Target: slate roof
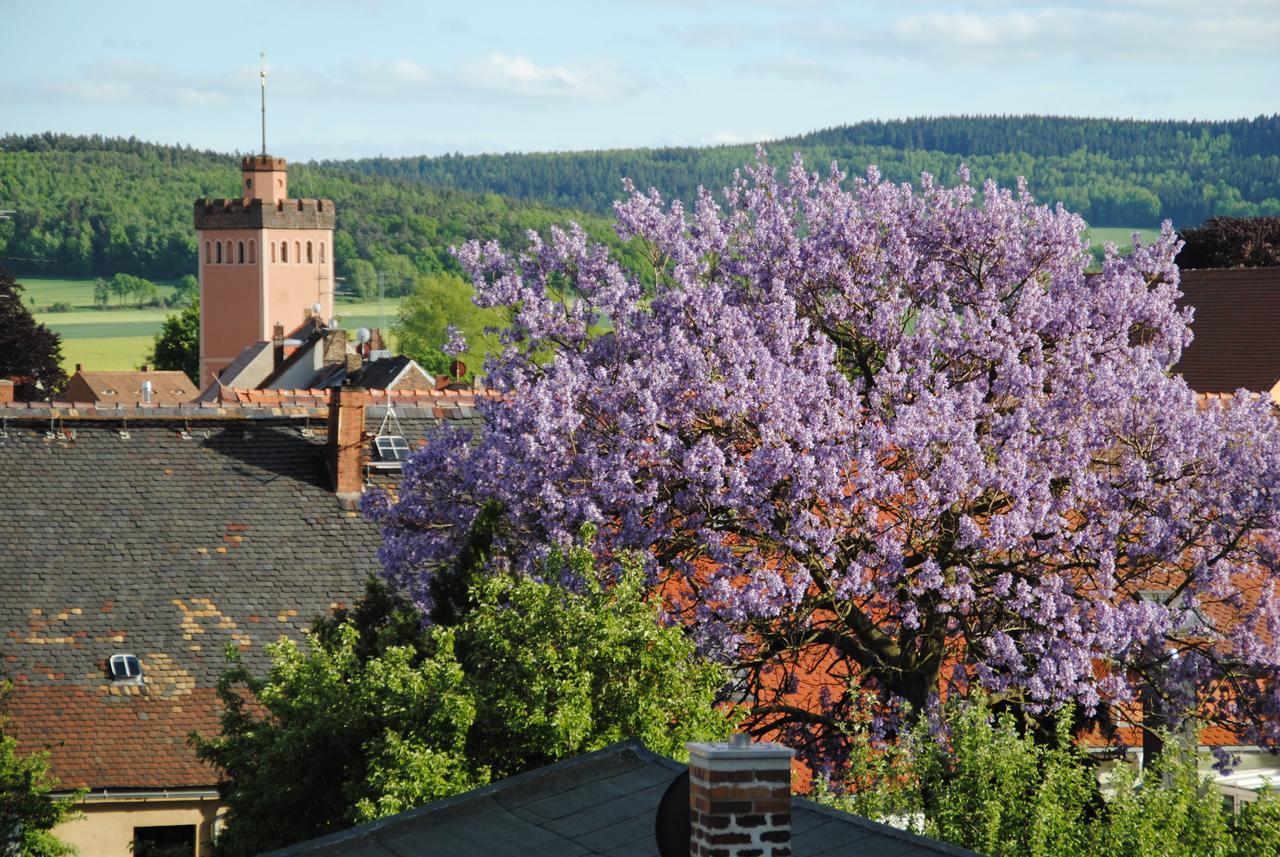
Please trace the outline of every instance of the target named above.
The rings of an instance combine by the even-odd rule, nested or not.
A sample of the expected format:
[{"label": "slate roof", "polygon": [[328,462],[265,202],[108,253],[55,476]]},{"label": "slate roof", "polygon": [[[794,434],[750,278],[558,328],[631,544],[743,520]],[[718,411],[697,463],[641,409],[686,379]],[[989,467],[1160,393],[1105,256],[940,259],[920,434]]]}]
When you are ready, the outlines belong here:
[{"label": "slate roof", "polygon": [[1173,370],[1182,374],[1192,388],[1199,393],[1223,393],[1243,389],[1267,394],[1280,380],[1280,268],[1254,268],[1250,269],[1196,269],[1181,271],[1181,289],[1183,293],[1178,306],[1193,306],[1195,315],[1191,327],[1194,338]]},{"label": "slate roof", "polygon": [[[340,857],[571,857],[578,855],[626,855],[630,857],[658,857],[654,831],[656,809],[663,793],[686,766],[648,751],[640,742],[632,740],[503,780],[485,787],[338,833],[269,853],[275,857],[325,854]],[[799,857],[929,857],[974,855],[971,851],[909,833],[799,798],[792,798],[792,853]]]},{"label": "slate roof", "polygon": [[[213,690],[228,645],[239,646],[251,668],[265,669],[264,644],[285,636],[299,639],[314,617],[358,597],[377,564],[378,530],[357,513],[339,510],[326,467],[326,407],[278,404],[273,407],[104,408],[17,404],[0,407],[0,674],[14,684],[3,706],[11,719],[7,728],[25,753],[51,744],[54,772],[66,787],[163,788],[213,785],[216,775],[197,761],[185,743],[189,731],[216,732],[218,707]],[[446,420],[478,425],[479,417],[459,396],[437,407],[423,396],[396,410],[411,444],[431,434]],[[142,662],[145,682],[141,687],[112,683],[105,662],[114,653],[136,654]],[[366,408],[366,431],[376,432],[386,408]]]},{"label": "slate roof", "polygon": [[413,366],[420,374],[420,380],[434,382],[410,357],[400,355],[366,362],[351,379],[351,383],[369,389],[381,390],[392,389],[392,385],[405,369]]}]

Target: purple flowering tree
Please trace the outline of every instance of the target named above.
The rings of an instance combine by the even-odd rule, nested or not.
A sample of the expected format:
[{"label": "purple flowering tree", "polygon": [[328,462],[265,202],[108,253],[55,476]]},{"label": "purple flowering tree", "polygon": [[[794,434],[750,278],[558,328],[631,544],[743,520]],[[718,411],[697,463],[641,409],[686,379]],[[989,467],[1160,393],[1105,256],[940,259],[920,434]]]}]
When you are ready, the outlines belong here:
[{"label": "purple flowering tree", "polygon": [[759,731],[779,730],[817,752],[833,750],[841,723],[864,692],[923,711],[937,694],[981,690],[1034,716],[1071,702],[1099,717],[1135,701],[1171,722],[1192,713],[1233,727],[1243,742],[1280,739],[1280,617],[1275,590],[1280,445],[1270,404],[1246,397],[1201,407],[1185,382],[1169,372],[1189,338],[1189,311],[1176,309],[1178,241],[1167,223],[1157,241],[1122,257],[1110,246],[1101,273],[1085,275],[1090,258],[1078,215],[1034,204],[1024,188],[940,184],[925,174],[916,189],[883,181],[874,169],[851,183],[834,167],[825,179],[796,162],[782,179],[761,160],[726,188],[723,206],[704,193],[690,210],[631,188],[616,208],[618,234],[642,248],[652,268],[636,275],[575,227],[538,238],[516,256],[489,242],[459,249],[482,306],[509,308],[503,352],[487,364],[488,380],[503,396],[487,404],[482,435],[443,434],[409,463],[398,499],[370,504],[385,526],[385,573],[430,610],[433,578],[458,561],[482,509],[493,525],[493,556],[528,571],[551,542],[567,542],[584,522],[596,523],[602,559],[621,549],[641,551],[650,559],[653,586],[707,647],[738,665]]}]

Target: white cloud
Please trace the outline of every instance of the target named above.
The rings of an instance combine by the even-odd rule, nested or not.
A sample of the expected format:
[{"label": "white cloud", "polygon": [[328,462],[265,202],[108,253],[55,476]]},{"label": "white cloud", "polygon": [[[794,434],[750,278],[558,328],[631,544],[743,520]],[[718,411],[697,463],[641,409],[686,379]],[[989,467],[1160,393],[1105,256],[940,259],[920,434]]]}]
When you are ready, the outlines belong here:
[{"label": "white cloud", "polygon": [[[350,101],[365,103],[392,103],[442,100],[534,106],[572,106],[617,100],[634,92],[643,82],[629,74],[615,61],[600,61],[574,65],[540,65],[526,56],[492,53],[452,69],[435,69],[406,57],[352,62],[325,69],[268,66],[268,98],[305,99],[313,102]],[[258,68],[246,66],[234,72],[208,77],[156,64],[121,60],[93,63],[57,80],[0,82],[0,99],[11,101],[54,100],[92,104],[203,107],[222,107],[257,98]]]},{"label": "white cloud", "polygon": [[831,54],[885,57],[923,65],[996,64],[1074,60],[1097,62],[1139,61],[1205,65],[1249,57],[1273,57],[1280,40],[1280,22],[1276,0],[1104,0],[965,0],[927,0],[906,4],[898,0],[869,0],[860,4],[837,5],[824,11],[819,22],[811,15],[789,15],[766,24],[746,22],[742,17],[718,14],[662,29],[664,37],[711,50],[777,49],[783,43],[791,55],[811,58]]},{"label": "white cloud", "polygon": [[217,107],[228,105],[232,100],[234,75],[200,76],[176,70],[162,65],[129,60],[111,60],[92,64],[84,68],[79,76],[38,83],[14,84],[0,88],[0,93],[15,98],[24,95],[51,99],[110,105],[182,106]]},{"label": "white cloud", "polygon": [[458,76],[458,84],[466,89],[517,101],[545,103],[582,104],[614,100],[627,94],[632,86],[619,65],[613,62],[599,62],[581,66],[539,65],[523,55],[508,55],[496,52],[482,59],[465,64]]},{"label": "white cloud", "polygon": [[1028,2],[1011,9],[1005,0],[989,0],[958,12],[950,6],[898,14],[879,27],[828,28],[822,37],[867,51],[925,63],[944,62],[1004,63],[1043,60],[1081,59],[1095,62],[1126,61],[1209,63],[1249,56],[1271,56],[1280,40],[1280,16],[1267,13],[1267,6],[1254,0],[1228,0],[1210,5],[1196,2],[1133,0],[1089,0],[1074,4]]}]

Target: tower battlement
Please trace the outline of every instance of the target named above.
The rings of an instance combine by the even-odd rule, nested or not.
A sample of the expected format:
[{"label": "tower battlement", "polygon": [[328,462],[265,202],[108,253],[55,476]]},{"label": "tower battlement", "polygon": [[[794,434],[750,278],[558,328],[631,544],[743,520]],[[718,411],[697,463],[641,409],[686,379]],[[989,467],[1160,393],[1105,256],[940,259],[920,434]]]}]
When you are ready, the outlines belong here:
[{"label": "tower battlement", "polygon": [[324,199],[282,199],[274,201],[250,198],[230,199],[205,198],[197,200],[194,205],[194,223],[197,230],[244,229],[333,229],[335,225],[335,211],[333,201]]},{"label": "tower battlement", "polygon": [[270,172],[285,171],[287,167],[287,162],[285,158],[266,155],[249,155],[242,158],[242,172]]}]

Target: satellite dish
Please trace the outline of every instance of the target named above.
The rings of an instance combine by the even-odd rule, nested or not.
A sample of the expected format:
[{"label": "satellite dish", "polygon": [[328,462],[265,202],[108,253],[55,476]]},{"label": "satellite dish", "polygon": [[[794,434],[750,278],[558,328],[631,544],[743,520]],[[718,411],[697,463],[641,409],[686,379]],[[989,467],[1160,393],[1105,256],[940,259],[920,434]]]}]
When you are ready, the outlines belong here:
[{"label": "satellite dish", "polygon": [[323,308],[322,304],[319,302],[315,302],[312,306],[312,314],[315,316],[320,316]]},{"label": "satellite dish", "polygon": [[357,342],[362,345],[368,343],[371,339],[371,332],[369,328],[365,327],[358,327],[355,333],[355,337]]},{"label": "satellite dish", "polygon": [[450,373],[453,378],[461,378],[466,374],[467,370],[466,364],[460,360],[453,360],[450,365]]},{"label": "satellite dish", "polygon": [[689,774],[687,769],[671,782],[660,800],[655,817],[655,837],[660,857],[688,857],[690,850],[691,821],[690,816],[690,793]]}]

